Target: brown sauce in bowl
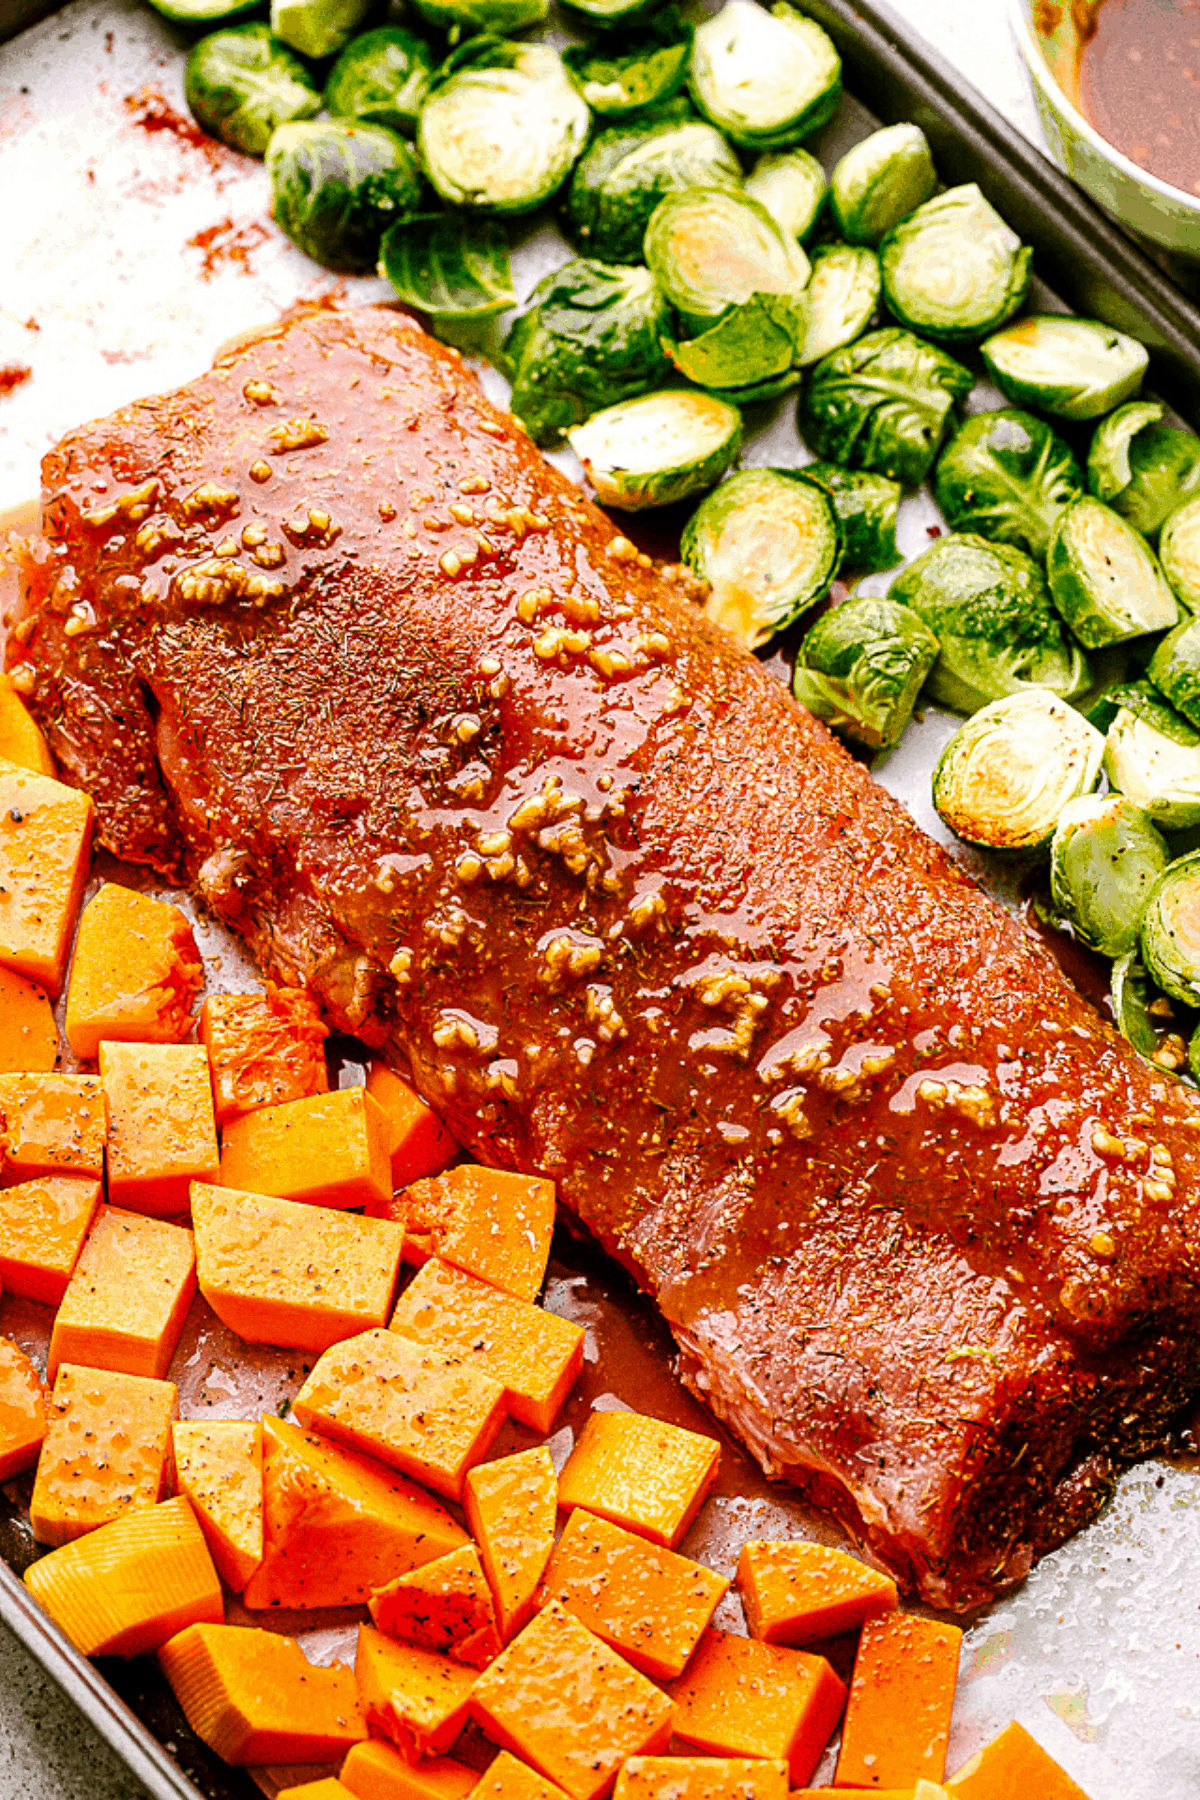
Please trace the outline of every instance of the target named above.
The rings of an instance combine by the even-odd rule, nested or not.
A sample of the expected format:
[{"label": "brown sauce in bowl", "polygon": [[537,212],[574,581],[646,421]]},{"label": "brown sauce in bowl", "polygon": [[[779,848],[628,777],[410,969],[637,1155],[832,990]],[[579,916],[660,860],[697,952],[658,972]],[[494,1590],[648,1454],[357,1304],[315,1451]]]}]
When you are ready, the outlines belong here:
[{"label": "brown sauce in bowl", "polygon": [[1097,7],[1076,9],[1089,14],[1086,31],[1080,18],[1079,104],[1082,112],[1103,138],[1145,170],[1189,194],[1200,194],[1200,0],[1103,0]]}]

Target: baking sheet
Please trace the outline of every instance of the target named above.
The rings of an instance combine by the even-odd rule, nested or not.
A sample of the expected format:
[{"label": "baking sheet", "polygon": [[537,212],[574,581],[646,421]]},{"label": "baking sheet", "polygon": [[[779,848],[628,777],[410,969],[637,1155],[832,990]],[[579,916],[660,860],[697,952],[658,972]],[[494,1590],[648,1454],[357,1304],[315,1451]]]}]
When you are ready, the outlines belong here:
[{"label": "baking sheet", "polygon": [[[41,451],[80,420],[197,375],[223,340],[301,299],[336,293],[362,300],[390,297],[385,283],[330,278],[272,228],[262,167],[197,137],[181,100],[183,35],[136,0],[78,0],[0,51],[0,193],[4,193],[5,257],[0,282],[0,514],[35,492]],[[949,1764],[951,1771],[1008,1720],[1017,1717],[1096,1800],[1191,1800],[1200,1790],[1200,1613],[1193,1571],[1200,1521],[1200,1479],[1192,1462],[1149,1462],[1128,1473],[1104,1518],[1040,1564],[1026,1584],[967,1631]],[[717,1428],[666,1373],[671,1346],[660,1324],[611,1269],[564,1241],[548,1290],[548,1303],[588,1325],[588,1365],[553,1446],[561,1458],[591,1404],[639,1406],[709,1431]],[[197,1303],[174,1366],[183,1416],[232,1416],[281,1403],[299,1382],[303,1364],[241,1346]],[[836,1533],[764,1479],[731,1447],[720,1487],[684,1547],[728,1572],[744,1537],[792,1530],[833,1540]],[[875,772],[929,831],[945,838],[929,802],[929,770],[956,722],[931,709]],[[118,1688],[186,1762],[203,1789],[216,1793],[218,1776],[172,1724],[151,1670],[136,1666],[116,1676]],[[748,438],[747,463],[797,462],[800,453],[788,400]],[[566,253],[555,232],[533,227],[518,245],[513,268],[521,297]],[[236,946],[207,924],[200,935],[213,986],[241,985],[250,977]],[[47,1322],[36,1308],[0,1299],[0,1329],[39,1353]],[[924,548],[938,515],[926,495],[903,505],[899,540],[907,557]],[[851,100],[819,149],[827,164],[875,122]],[[347,1652],[354,1624],[323,1617],[305,1645],[317,1661]],[[29,1552],[11,1518],[0,1544],[11,1563]],[[741,1629],[737,1599],[728,1599],[720,1622]],[[501,400],[504,383],[487,369],[483,382]],[[862,584],[882,593],[892,574]],[[1017,876],[1010,877],[1004,898],[1017,900]],[[997,403],[982,389],[971,405]],[[19,1513],[19,1483],[6,1490]]]}]

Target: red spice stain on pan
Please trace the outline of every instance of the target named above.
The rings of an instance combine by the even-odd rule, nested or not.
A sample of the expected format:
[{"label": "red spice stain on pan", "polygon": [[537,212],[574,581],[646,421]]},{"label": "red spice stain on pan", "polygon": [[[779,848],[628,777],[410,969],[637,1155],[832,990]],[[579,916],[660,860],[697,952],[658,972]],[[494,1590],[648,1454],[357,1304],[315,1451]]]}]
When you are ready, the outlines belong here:
[{"label": "red spice stain on pan", "polygon": [[[175,109],[157,84],[148,83],[124,97],[123,105],[135,127],[151,136],[164,135],[187,155],[193,167],[196,159],[202,161],[217,179],[218,188],[224,184],[220,177],[229,178],[244,165],[244,159],[214,138],[210,137],[193,122]],[[176,191],[181,184],[178,170],[173,180],[163,170],[157,192]],[[146,198],[155,197],[153,187],[144,190]]]},{"label": "red spice stain on pan", "polygon": [[229,216],[217,223],[196,233],[187,240],[187,246],[201,252],[201,280],[210,281],[223,269],[235,269],[246,274],[252,273],[250,254],[270,236],[268,228],[260,221],[248,221],[238,224]]},{"label": "red spice stain on pan", "polygon": [[0,397],[6,396],[31,379],[31,367],[15,364],[0,367]]}]

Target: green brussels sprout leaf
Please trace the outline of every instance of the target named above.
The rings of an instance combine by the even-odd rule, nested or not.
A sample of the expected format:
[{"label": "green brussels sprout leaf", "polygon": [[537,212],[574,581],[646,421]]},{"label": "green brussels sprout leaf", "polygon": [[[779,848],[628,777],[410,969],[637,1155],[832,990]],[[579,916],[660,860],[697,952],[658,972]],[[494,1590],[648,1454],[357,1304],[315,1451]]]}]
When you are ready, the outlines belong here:
[{"label": "green brussels sprout leaf", "polygon": [[426,174],[439,195],[450,203],[505,214],[522,214],[540,205],[562,184],[584,147],[591,119],[586,105],[568,78],[558,53],[548,45],[477,37],[461,47],[444,65],[420,116],[418,142]]},{"label": "green brussels sprout leaf", "polygon": [[371,8],[372,0],[271,0],[271,31],[288,46],[306,56],[318,59],[338,53],[358,30]]},{"label": "green brussels sprout leaf", "polygon": [[1131,949],[1114,962],[1111,977],[1111,990],[1113,1014],[1119,1032],[1141,1056],[1150,1061],[1154,1057],[1158,1044],[1158,1035],[1150,1009],[1154,1002],[1155,995],[1144,965],[1135,949]]},{"label": "green brussels sprout leaf", "polygon": [[1200,732],[1169,705],[1149,680],[1118,683],[1102,692],[1087,709],[1086,716],[1098,729],[1107,732],[1122,709],[1129,711],[1175,742],[1187,746],[1200,744]]},{"label": "green brussels sprout leaf", "polygon": [[321,109],[321,97],[305,65],[273,36],[266,24],[255,22],[215,32],[201,39],[189,53],[185,70],[185,95],[192,114],[203,129],[239,151],[263,157],[273,132],[279,124],[313,117]]},{"label": "green brussels sprout leaf", "polygon": [[1147,426],[1159,423],[1165,413],[1160,402],[1141,400],[1121,405],[1096,425],[1089,450],[1087,468],[1088,488],[1098,498],[1107,504],[1133,481],[1130,459],[1130,446],[1135,436]]},{"label": "green brussels sprout leaf", "polygon": [[701,331],[718,320],[730,306],[738,306],[755,294],[800,295],[808,283],[811,265],[796,240],[785,237],[764,207],[727,187],[689,189],[663,197],[651,217],[644,239],[645,260],[671,304],[676,307],[691,330]]},{"label": "green brussels sprout leaf", "polygon": [[454,322],[491,318],[517,304],[511,278],[507,237],[497,220],[438,214],[420,214],[389,227],[381,243],[380,270],[408,305],[434,319]]},{"label": "green brussels sprout leaf", "polygon": [[881,284],[878,260],[870,249],[835,243],[821,246],[813,253],[811,278],[806,292],[807,324],[798,360],[806,367],[859,339],[867,329],[878,307]]},{"label": "green brussels sprout leaf", "polygon": [[679,344],[666,340],[665,349],[672,362],[688,379],[703,387],[729,392],[771,385],[793,368],[805,327],[804,296],[757,292],[740,305],[733,308],[703,335]]},{"label": "green brussels sprout leaf", "polygon": [[735,459],[742,441],[742,420],[737,408],[711,395],[694,390],[667,389],[607,407],[565,434],[602,503],[631,511],[667,505],[713,486]]},{"label": "green brussels sprout leaf", "polygon": [[823,359],[814,367],[800,398],[800,429],[807,443],[820,459],[882,473],[906,486],[918,486],[929,470],[947,428],[956,402],[965,399],[973,384],[972,374],[944,352],[902,330],[890,328],[872,332]]},{"label": "green brussels sprout leaf", "polygon": [[1194,611],[1200,611],[1200,496],[1185,502],[1170,515],[1162,528],[1159,544],[1160,565],[1171,587],[1183,605]]},{"label": "green brussels sprout leaf", "polygon": [[681,539],[681,559],[711,587],[704,612],[752,649],[759,647],[824,596],[837,572],[843,543],[836,512],[825,490],[797,470],[751,469],[733,475],[704,500],[686,526]]},{"label": "green brussels sprout leaf", "polygon": [[1146,541],[1116,513],[1089,494],[1079,494],[1058,516],[1047,551],[1047,574],[1056,607],[1075,636],[1090,649],[1121,642],[1147,633],[1166,630],[1175,624],[1180,614],[1177,603]]},{"label": "green brussels sprout leaf", "polygon": [[832,607],[809,630],[800,646],[793,678],[793,695],[816,716],[870,749],[885,750],[897,743],[910,718],[919,690],[938,653],[938,641],[913,611],[887,599],[857,598]]},{"label": "green brussels sprout leaf", "polygon": [[673,3],[655,16],[648,31],[626,38],[619,49],[605,53],[603,45],[573,45],[563,52],[563,61],[570,77],[593,113],[606,118],[620,118],[668,100],[682,89],[686,78],[692,38],[692,26],[685,24]]},{"label": "green brussels sprout leaf", "polygon": [[979,413],[967,419],[940,455],[935,476],[935,494],[944,516],[954,531],[976,532],[994,541],[1013,544],[1044,561],[1054,527],[1065,506],[1082,490],[1083,476],[1071,448],[1043,422],[1015,408]]},{"label": "green brussels sprout leaf", "polygon": [[518,31],[543,23],[549,15],[549,0],[412,0],[413,9],[424,22],[446,32],[451,45],[457,44],[462,37],[477,33],[502,34]]},{"label": "green brussels sprout leaf", "polygon": [[433,77],[436,58],[425,41],[402,27],[383,26],[356,37],[345,47],[326,80],[325,107],[333,117],[367,120],[412,137]]},{"label": "green brussels sprout leaf", "polygon": [[805,466],[802,472],[811,480],[817,481],[830,496],[843,531],[845,565],[854,570],[872,572],[893,568],[900,559],[895,533],[902,490],[899,484],[884,476],[863,471],[844,469],[835,464],[814,462]]},{"label": "green brussels sprout leaf", "polygon": [[1020,405],[1031,405],[1056,416],[1080,422],[1097,418],[1138,394],[1149,361],[1144,345],[1109,326],[1096,321],[1061,315],[1033,315],[1010,325],[987,340],[980,349],[990,373],[1006,397]]},{"label": "green brussels sprout leaf", "polygon": [[575,167],[564,211],[568,233],[582,250],[605,261],[641,263],[646,225],[661,200],[669,193],[691,188],[740,187],[741,171],[736,154],[712,125],[692,118],[670,119],[607,128],[597,134]]},{"label": "green brussels sprout leaf", "polygon": [[1095,788],[1100,772],[1105,740],[1076,710],[1046,688],[1029,687],[996,700],[971,716],[945,747],[933,776],[933,802],[944,823],[965,842],[996,850],[1032,850],[1048,845],[1065,804]]},{"label": "green brussels sprout leaf", "polygon": [[903,123],[879,130],[854,145],[835,166],[830,182],[832,208],[842,235],[850,244],[876,247],[888,231],[900,223],[936,193],[937,179],[928,142],[921,128],[913,124]]},{"label": "green brussels sprout leaf", "polygon": [[879,250],[884,297],[895,319],[913,330],[946,341],[977,342],[1013,316],[1023,302],[1028,284],[1032,255],[973,183],[948,190],[927,202],[885,234]]},{"label": "green brussels sprout leaf", "polygon": [[841,91],[841,62],[833,43],[820,26],[781,1],[768,11],[751,0],[728,0],[722,10],[696,28],[688,83],[697,108],[736,144],[747,149],[783,148],[796,144],[828,123],[836,110]]},{"label": "green brussels sprout leaf", "polygon": [[1070,924],[1076,937],[1090,948],[1109,958],[1121,957],[1137,944],[1139,927],[1151,889],[1171,858],[1167,844],[1146,813],[1124,795],[1112,793],[1106,796],[1086,795],[1067,803],[1060,814],[1051,845],[1051,898],[1058,918]]},{"label": "green brussels sprout leaf", "polygon": [[614,33],[653,27],[660,0],[562,0],[564,11],[571,22],[601,33]]},{"label": "green brussels sprout leaf", "polygon": [[1200,440],[1192,433],[1160,425],[1163,409],[1157,402],[1139,401],[1125,405],[1099,423],[1093,437],[1088,459],[1088,484],[1093,494],[1106,503],[1144,536],[1153,539],[1173,512],[1200,487]]},{"label": "green brussels sprout leaf", "polygon": [[786,151],[764,153],[744,181],[744,193],[765,207],[785,234],[804,242],[814,230],[824,208],[828,185],[823,167],[815,157],[801,147]]},{"label": "green brussels sprout leaf", "polygon": [[1200,1006],[1200,852],[1194,851],[1169,865],[1160,875],[1147,900],[1141,923],[1140,949],[1147,973],[1160,989],[1174,999],[1192,1007]]},{"label": "green brussels sprout leaf", "polygon": [[333,119],[282,124],[272,135],[265,159],[271,183],[273,219],[300,249],[331,270],[355,273],[375,269],[383,230],[395,222],[413,215],[420,209],[423,191],[419,167],[409,143],[382,127]]}]

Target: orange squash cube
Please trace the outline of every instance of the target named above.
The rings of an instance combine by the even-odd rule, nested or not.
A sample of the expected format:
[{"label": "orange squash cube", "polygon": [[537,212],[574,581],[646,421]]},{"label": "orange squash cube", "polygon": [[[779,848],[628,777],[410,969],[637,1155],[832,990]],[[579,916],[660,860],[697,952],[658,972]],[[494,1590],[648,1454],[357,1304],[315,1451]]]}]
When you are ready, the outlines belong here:
[{"label": "orange squash cube", "polygon": [[593,1412],[559,1477],[559,1507],[581,1507],[637,1532],[672,1550],[682,1539],[716,1478],[721,1451],[718,1441],[634,1412]]},{"label": "orange squash cube", "polygon": [[861,1626],[865,1619],[898,1607],[896,1583],[843,1551],[813,1542],[752,1540],[743,1545],[736,1573],[750,1634],[764,1642],[800,1646]]},{"label": "orange squash cube", "polygon": [[203,985],[204,972],[189,922],[178,906],[114,883],[105,883],[83,909],[76,938],[65,1009],[65,1036],[78,1057],[95,1060],[102,1039],[154,1043],[176,1043],[186,1036],[192,1025],[192,1005]]},{"label": "orange squash cube", "polygon": [[417,1569],[402,1574],[373,1593],[368,1606],[378,1629],[417,1647],[435,1651],[475,1668],[482,1668],[499,1653],[501,1646],[492,1599],[476,1545],[469,1543]]},{"label": "orange squash cube", "polygon": [[331,1762],[367,1736],[352,1670],[341,1664],[319,1667],[309,1663],[295,1639],[257,1628],[197,1623],[178,1633],[159,1649],[159,1663],[194,1732],[226,1762],[240,1766]]},{"label": "orange squash cube", "polygon": [[506,1417],[504,1388],[457,1357],[403,1338],[389,1329],[366,1332],[337,1345],[323,1353],[293,1403],[297,1419],[357,1451],[376,1456],[454,1500],[460,1499],[466,1471],[485,1456]]},{"label": "orange squash cube", "polygon": [[788,1766],[783,1760],[667,1757],[630,1757],[617,1777],[613,1800],[660,1800],[669,1793],[672,1800],[788,1800],[789,1789]]},{"label": "orange squash cube", "polygon": [[0,964],[40,984],[54,996],[60,992],[73,930],[87,876],[92,827],[92,804],[88,796],[51,778],[0,759]]},{"label": "orange squash cube", "polygon": [[374,1463],[302,1431],[292,1424],[269,1416],[262,1421],[263,1465],[263,1558],[259,1570],[249,1579],[243,1598],[248,1609],[271,1607],[305,1608],[362,1603],[398,1570],[406,1571],[446,1555],[467,1542],[466,1534],[437,1501],[418,1487]]},{"label": "orange squash cube", "polygon": [[558,1601],[595,1634],[651,1678],[659,1682],[680,1675],[730,1583],[703,1566],[584,1511],[571,1513],[565,1530],[552,1555],[534,1604]]},{"label": "orange squash cube", "polygon": [[946,1784],[949,1800],[1023,1800],[1088,1800],[1083,1791],[1019,1723],[1013,1722],[965,1764]]},{"label": "orange squash cube", "polygon": [[501,1750],[474,1789],[474,1800],[559,1800],[565,1791],[537,1773],[506,1750]]},{"label": "orange squash cube", "polygon": [[390,1323],[391,1329],[415,1342],[431,1344],[460,1357],[503,1385],[511,1415],[542,1434],[548,1433],[583,1364],[584,1328],[510,1295],[434,1258],[426,1262],[400,1297]]},{"label": "orange squash cube", "polygon": [[251,1422],[228,1420],[176,1421],[171,1432],[176,1489],[190,1501],[221,1580],[230,1591],[239,1594],[261,1563],[263,1551],[263,1499],[261,1426]]},{"label": "orange squash cube", "polygon": [[51,1004],[45,991],[27,978],[7,968],[0,968],[0,1074],[16,1072],[48,1072],[54,1069],[58,1053],[58,1035]]},{"label": "orange squash cube", "polygon": [[61,1302],[98,1208],[102,1192],[100,1182],[89,1177],[49,1176],[0,1189],[0,1280],[5,1291],[56,1307]]},{"label": "orange squash cube", "polygon": [[224,1610],[219,1579],[188,1500],[181,1497],[139,1510],[98,1528],[86,1537],[53,1550],[25,1572],[25,1583],[43,1608],[82,1654],[131,1656],[153,1652],[185,1627],[201,1622],[223,1622]]},{"label": "orange squash cube", "polygon": [[42,733],[7,674],[0,670],[0,759],[40,775],[51,777],[56,776],[56,766]]},{"label": "orange squash cube", "polygon": [[439,1173],[452,1161],[460,1148],[434,1110],[425,1104],[411,1087],[383,1062],[375,1061],[369,1067],[366,1084],[367,1092],[378,1102],[388,1121],[393,1188],[401,1189],[418,1180]]},{"label": "orange squash cube", "polygon": [[355,1668],[360,1701],[367,1723],[389,1738],[403,1754],[412,1757],[445,1753],[455,1741],[466,1722],[470,1697],[477,1675],[447,1657],[400,1642],[365,1624],[359,1628]]},{"label": "orange squash cube", "polygon": [[99,1047],[99,1067],[110,1114],[107,1146],[109,1199],[115,1203],[154,1216],[177,1215],[187,1211],[191,1182],[216,1180],[219,1158],[207,1058],[202,1046],[104,1042]]},{"label": "orange squash cube", "polygon": [[[923,1780],[914,1787],[878,1789],[869,1790],[871,1800],[954,1800],[947,1789],[941,1785]],[[808,1788],[792,1790],[791,1800],[846,1800],[847,1794],[865,1794],[865,1790],[851,1790],[823,1787],[818,1789]]]},{"label": "orange squash cube", "polygon": [[173,1384],[132,1375],[62,1364],[47,1409],[47,1430],[38,1463],[30,1509],[32,1532],[37,1542],[60,1546],[114,1520],[129,1510],[156,1503],[162,1496],[169,1466],[170,1428],[178,1394]]},{"label": "orange squash cube", "polygon": [[210,995],[200,1011],[199,1036],[209,1055],[217,1124],[222,1127],[230,1117],[329,1091],[324,1046],[329,1029],[322,1023],[316,1004],[304,990],[280,987],[268,982],[264,993]]},{"label": "orange squash cube", "polygon": [[962,1638],[961,1628],[895,1611],[868,1619],[863,1627],[851,1683],[835,1779],[836,1787],[871,1786],[902,1788],[924,1778],[939,1783],[943,1779]]},{"label": "orange squash cube", "polygon": [[610,1789],[620,1766],[629,1757],[663,1750],[670,1736],[674,1707],[665,1695],[556,1603],[552,1601],[477,1680],[471,1702],[472,1714],[488,1735],[579,1800],[595,1800]]},{"label": "orange squash cube", "polygon": [[339,1780],[360,1800],[464,1800],[477,1787],[478,1772],[448,1757],[425,1758],[415,1763],[404,1757],[390,1743],[378,1738],[369,1738],[351,1749],[339,1773]]},{"label": "orange squash cube", "polygon": [[281,1199],[196,1183],[191,1192],[199,1285],[210,1306],[227,1325],[245,1340],[319,1352],[344,1339],[386,1323],[402,1256],[403,1230],[392,1222]]},{"label": "orange squash cube", "polygon": [[107,1117],[105,1097],[99,1077],[35,1073],[0,1075],[0,1167],[18,1180],[61,1173],[99,1178],[103,1175]]},{"label": "orange squash cube", "polygon": [[349,1088],[267,1107],[230,1119],[223,1134],[219,1180],[222,1186],[324,1206],[346,1208],[368,1206],[391,1197],[389,1131],[385,1115],[364,1088]]},{"label": "orange squash cube", "polygon": [[278,1789],[275,1795],[275,1800],[351,1800],[351,1791],[336,1777],[323,1777],[285,1788]]},{"label": "orange squash cube", "polygon": [[82,1250],[54,1322],[49,1350],[48,1377],[52,1382],[61,1363],[66,1362],[161,1379],[166,1374],[196,1288],[192,1233],[178,1225],[113,1208],[102,1208]]},{"label": "orange squash cube", "polygon": [[793,1783],[802,1787],[812,1775],[842,1713],[847,1691],[825,1658],[788,1648],[770,1645],[710,1629],[698,1647],[686,1672],[669,1690],[676,1704],[675,1732],[682,1740],[718,1757],[759,1757],[786,1762]]},{"label": "orange squash cube", "polygon": [[548,1262],[555,1215],[555,1188],[553,1182],[476,1165],[460,1164],[431,1179],[414,1183],[398,1199],[388,1216],[401,1217],[406,1225],[406,1258],[418,1264],[433,1255],[520,1299],[531,1303],[540,1292]]},{"label": "orange squash cube", "polygon": [[501,1636],[506,1642],[527,1624],[533,1613],[534,1596],[554,1546],[558,1488],[556,1472],[547,1448],[541,1446],[478,1466],[467,1474],[463,1498],[464,1509],[493,1595]]},{"label": "orange squash cube", "polygon": [[7,1481],[36,1464],[46,1432],[45,1400],[41,1382],[31,1361],[18,1346],[7,1338],[0,1338],[0,1481]]}]

